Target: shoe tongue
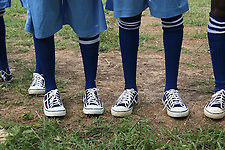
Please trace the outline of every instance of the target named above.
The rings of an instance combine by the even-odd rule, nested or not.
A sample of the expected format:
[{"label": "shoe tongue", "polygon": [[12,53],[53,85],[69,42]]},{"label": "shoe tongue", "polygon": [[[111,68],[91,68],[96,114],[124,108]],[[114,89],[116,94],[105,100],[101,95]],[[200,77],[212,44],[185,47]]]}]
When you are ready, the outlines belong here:
[{"label": "shoe tongue", "polygon": [[88,103],[91,105],[98,105],[96,103],[92,102]]},{"label": "shoe tongue", "polygon": [[220,108],[220,104],[214,104],[210,107],[216,107]]},{"label": "shoe tongue", "polygon": [[179,104],[175,104],[174,107],[181,107],[181,105]]},{"label": "shoe tongue", "polygon": [[116,106],[124,106],[125,108],[125,103],[120,103]]}]

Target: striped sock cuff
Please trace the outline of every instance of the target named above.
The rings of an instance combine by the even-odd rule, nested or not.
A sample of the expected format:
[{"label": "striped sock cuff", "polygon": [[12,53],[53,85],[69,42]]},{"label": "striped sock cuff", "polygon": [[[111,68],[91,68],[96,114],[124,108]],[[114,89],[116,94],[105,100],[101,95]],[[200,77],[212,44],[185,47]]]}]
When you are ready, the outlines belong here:
[{"label": "striped sock cuff", "polygon": [[5,9],[0,9],[0,18],[2,15],[3,17],[5,13]]},{"label": "striped sock cuff", "polygon": [[120,28],[127,30],[134,30],[139,29],[141,24],[141,20],[131,22],[123,21],[120,17],[118,20],[118,24]]},{"label": "striped sock cuff", "polygon": [[210,15],[208,27],[208,33],[219,34],[224,34],[225,32],[225,19],[221,20],[223,19],[219,19],[212,16],[210,12]]},{"label": "striped sock cuff", "polygon": [[96,43],[100,41],[100,39],[99,35],[99,34],[92,37],[85,38],[83,37],[79,37],[79,43],[81,44],[88,45]]},{"label": "striped sock cuff", "polygon": [[162,17],[161,22],[163,28],[171,28],[176,27],[182,25],[183,25],[183,16],[181,15],[173,18],[165,19],[164,20]]}]

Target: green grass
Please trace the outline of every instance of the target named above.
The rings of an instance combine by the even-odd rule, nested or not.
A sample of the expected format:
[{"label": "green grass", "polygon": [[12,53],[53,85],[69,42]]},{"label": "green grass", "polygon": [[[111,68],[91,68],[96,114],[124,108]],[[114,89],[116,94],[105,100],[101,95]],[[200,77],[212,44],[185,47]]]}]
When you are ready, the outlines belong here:
[{"label": "green grass", "polygon": [[[62,125],[59,119],[39,118],[38,123],[32,124],[23,124],[15,125],[11,122],[1,123],[3,128],[7,129],[9,135],[6,139],[6,142],[0,145],[0,149],[41,149],[45,150],[50,149],[111,149],[147,149],[145,150],[154,149],[216,149],[221,150],[225,147],[224,139],[225,141],[224,132],[217,125],[207,128],[196,127],[195,129],[191,129],[181,130],[176,128],[172,129],[164,128],[158,129],[146,120],[140,119],[134,123],[128,119],[118,119],[116,123],[114,122],[106,123],[103,116],[98,118],[94,117],[91,127],[82,126],[82,125],[74,129],[69,129],[63,126]],[[33,116],[28,113],[24,114],[24,119],[29,119]]]},{"label": "green grass", "polygon": [[208,22],[208,18],[210,9],[210,1],[206,0],[198,1],[200,0],[189,0],[189,7],[190,9],[187,13],[186,12],[184,16],[185,20],[185,24],[187,25],[189,25],[194,26],[192,25],[199,26],[207,26]]},{"label": "green grass", "polygon": [[[208,122],[203,126],[199,125],[187,126],[184,127],[181,125],[171,129],[162,122],[155,123],[145,118],[144,116],[140,117],[135,116],[124,118],[113,118],[110,120],[103,116],[93,116],[89,117],[90,125],[82,123],[76,123],[85,118],[82,116],[75,116],[69,119],[73,121],[78,125],[70,126],[64,123],[65,119],[57,118],[48,118],[39,116],[36,110],[42,111],[42,107],[36,102],[31,100],[34,98],[26,93],[31,80],[31,75],[35,68],[35,60],[29,61],[19,57],[15,58],[9,57],[9,63],[13,63],[15,71],[16,77],[13,83],[5,83],[0,85],[0,107],[5,109],[5,107],[12,106],[18,107],[23,106],[35,108],[35,112],[29,112],[22,110],[21,116],[15,116],[12,114],[7,117],[0,115],[0,130],[3,129],[9,133],[4,142],[0,143],[0,149],[12,150],[17,149],[29,150],[38,149],[42,150],[59,149],[100,149],[122,149],[138,149],[142,150],[157,149],[216,149],[220,150],[225,149],[225,127],[213,120],[207,119],[202,121]],[[31,34],[23,30],[26,20],[26,10],[20,6],[19,0],[13,0],[11,8],[6,9],[5,21],[7,29],[7,46],[9,54],[14,54],[27,53],[33,49],[33,42]],[[190,11],[184,15],[185,21],[185,25],[189,27],[196,26],[207,26],[210,1],[204,0],[189,0],[190,7]],[[100,34],[101,41],[100,52],[106,52],[119,49],[118,30],[117,19],[113,18],[113,12],[106,11],[108,30]],[[64,50],[69,48],[79,50],[78,37],[69,26],[64,26],[55,36],[55,41],[57,50]],[[154,42],[162,38],[162,35],[148,34],[142,31],[140,34],[140,48],[147,48],[152,50],[163,51],[163,44]],[[199,88],[197,92],[204,93],[212,92],[213,83],[213,79],[203,80],[190,83],[190,86],[200,86],[205,88]],[[186,34],[186,38],[202,39],[206,39],[206,34],[204,30],[199,30]],[[68,89],[68,79],[57,79],[57,84],[60,91],[66,93]],[[196,49],[192,50],[185,48],[182,52],[188,55],[194,56],[202,49],[202,45]],[[76,100],[80,103],[83,93],[75,92],[73,96],[68,99],[72,101]],[[200,67],[204,69],[208,67],[203,65],[195,64],[189,62],[186,66],[193,67]],[[16,99],[11,100],[8,96],[15,93],[21,95]],[[160,26],[160,23],[154,23],[148,28]],[[142,15],[149,15],[147,12]]]}]

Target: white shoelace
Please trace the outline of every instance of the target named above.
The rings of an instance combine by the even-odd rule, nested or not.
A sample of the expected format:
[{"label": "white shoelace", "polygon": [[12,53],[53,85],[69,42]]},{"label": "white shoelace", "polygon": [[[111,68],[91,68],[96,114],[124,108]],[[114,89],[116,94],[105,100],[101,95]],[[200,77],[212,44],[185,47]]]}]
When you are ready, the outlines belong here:
[{"label": "white shoelace", "polygon": [[45,85],[44,78],[39,76],[42,76],[37,74],[35,75],[34,76],[32,82],[32,84],[30,85],[35,86],[44,87],[45,86],[44,83]]},{"label": "white shoelace", "polygon": [[166,97],[165,105],[163,109],[164,111],[166,107],[167,108],[168,105],[170,108],[174,108],[175,105],[180,105],[181,107],[185,107],[185,106],[182,100],[179,95],[178,91],[176,90],[172,90],[174,89],[167,91],[165,92],[167,99]]},{"label": "white shoelace", "polygon": [[49,100],[49,107],[52,108],[55,106],[61,106],[62,104],[59,93],[57,89],[53,90],[52,90],[47,93],[47,100]]},{"label": "white shoelace", "polygon": [[92,89],[87,89],[86,92],[86,101],[87,99],[86,104],[92,104],[99,105],[97,94],[97,88],[90,88]]},{"label": "white shoelace", "polygon": [[136,91],[132,89],[128,89],[124,90],[124,91],[119,98],[116,104],[117,106],[121,104],[123,104],[127,107],[129,107],[129,106],[131,102],[131,100],[134,100],[136,104],[136,101],[134,97],[135,97],[136,93]]},{"label": "white shoelace", "polygon": [[217,92],[213,95],[211,100],[209,104],[210,108],[212,105],[216,105],[219,104],[223,110],[224,108],[225,110],[225,90],[221,90]]}]

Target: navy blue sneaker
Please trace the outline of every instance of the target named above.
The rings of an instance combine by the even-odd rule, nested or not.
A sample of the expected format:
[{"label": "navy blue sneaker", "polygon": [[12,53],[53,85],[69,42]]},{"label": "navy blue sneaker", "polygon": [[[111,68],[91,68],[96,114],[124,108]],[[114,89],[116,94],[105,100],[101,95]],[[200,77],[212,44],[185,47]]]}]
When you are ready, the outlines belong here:
[{"label": "navy blue sneaker", "polygon": [[216,92],[212,97],[209,103],[205,106],[204,110],[204,114],[208,117],[214,119],[223,119],[221,118],[225,117],[225,90],[223,89],[221,90]]},{"label": "navy blue sneaker", "polygon": [[172,89],[169,90],[164,92],[164,95],[162,101],[165,106],[163,110],[166,108],[167,108],[167,114],[171,117],[177,118],[181,117],[185,117],[189,115],[189,110],[187,106],[185,105],[178,92],[178,90]]},{"label": "navy blue sneaker", "polygon": [[98,97],[97,92],[97,88],[90,88],[86,90],[85,89],[85,94],[83,98],[84,105],[83,110],[84,114],[94,115],[98,115],[103,114],[104,110],[104,109],[103,105],[101,101]]},{"label": "navy blue sneaker", "polygon": [[120,96],[116,103],[111,107],[111,114],[114,116],[120,117],[124,117],[130,115],[132,112],[134,105],[137,103],[138,99],[138,92],[133,89],[127,89],[125,90],[124,90],[122,94]]},{"label": "navy blue sneaker", "polygon": [[28,93],[31,94],[45,94],[45,82],[44,78],[41,74],[37,73],[33,73],[32,83],[31,84],[28,90]]},{"label": "navy blue sneaker", "polygon": [[1,81],[4,82],[11,82],[13,79],[13,75],[12,77],[11,71],[10,73],[7,69],[6,71],[2,70],[1,71],[1,75],[2,73],[1,77]]},{"label": "navy blue sneaker", "polygon": [[43,99],[44,108],[44,112],[46,116],[53,117],[65,116],[66,114],[66,109],[64,107],[60,97],[58,89],[53,89],[55,90],[52,90],[45,94],[44,101]]}]

